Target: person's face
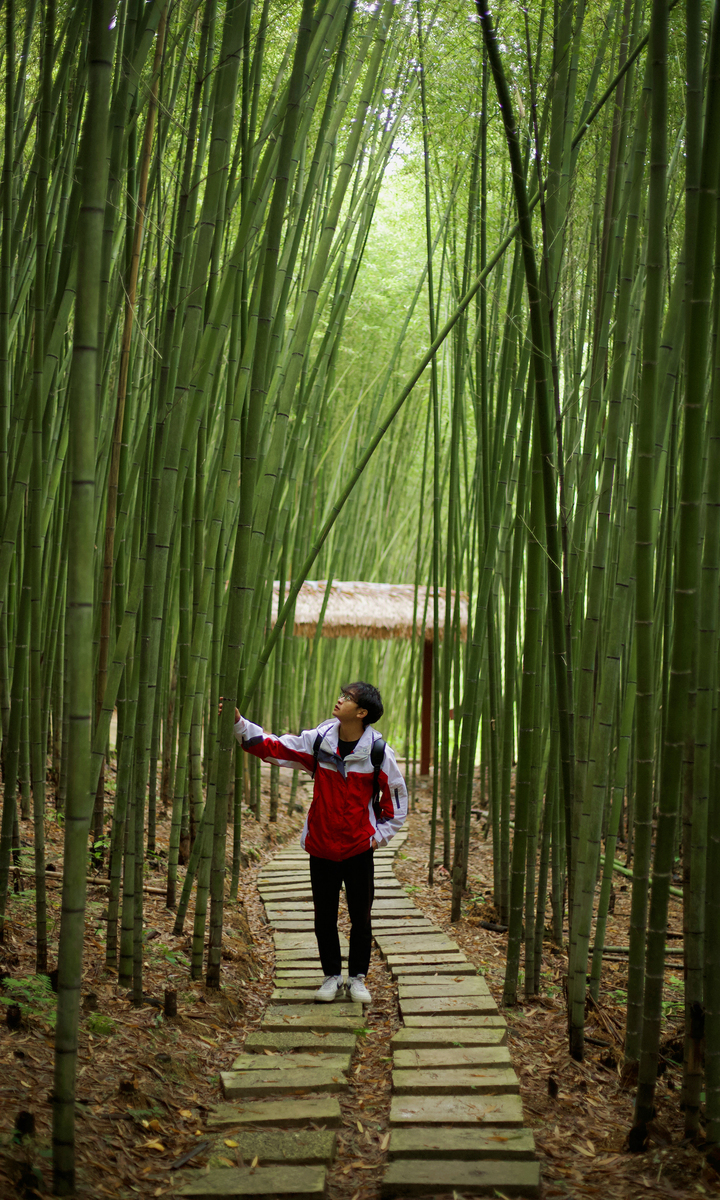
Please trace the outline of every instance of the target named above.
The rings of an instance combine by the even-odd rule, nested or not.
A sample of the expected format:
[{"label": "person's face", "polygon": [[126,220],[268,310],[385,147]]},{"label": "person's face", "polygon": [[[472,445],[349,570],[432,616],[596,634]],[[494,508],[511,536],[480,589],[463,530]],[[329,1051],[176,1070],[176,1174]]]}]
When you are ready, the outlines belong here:
[{"label": "person's face", "polygon": [[341,692],[333,710],[333,716],[344,722],[350,721],[356,719],[362,720],[367,714],[367,709],[360,708],[350,692]]}]

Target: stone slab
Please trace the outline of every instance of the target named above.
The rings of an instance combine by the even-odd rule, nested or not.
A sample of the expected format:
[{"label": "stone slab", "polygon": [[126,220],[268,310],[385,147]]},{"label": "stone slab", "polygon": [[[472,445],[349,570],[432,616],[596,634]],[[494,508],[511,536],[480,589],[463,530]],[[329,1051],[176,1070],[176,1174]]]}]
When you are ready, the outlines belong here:
[{"label": "stone slab", "polygon": [[433,923],[416,910],[414,912],[398,913],[377,912],[373,909],[372,919],[374,928],[382,925],[388,929],[396,928],[400,931],[398,936],[404,936],[406,932],[411,931],[416,933],[429,934],[434,928]]},{"label": "stone slab", "polygon": [[414,998],[435,997],[439,995],[454,996],[481,996],[486,997],[490,995],[488,986],[481,977],[469,977],[464,980],[455,980],[451,978],[442,980],[434,980],[430,977],[425,976],[411,982],[399,981],[399,998],[414,999]]},{"label": "stone slab", "polygon": [[278,886],[285,882],[309,884],[310,876],[309,864],[295,866],[286,864],[265,869],[258,877],[258,886]]},{"label": "stone slab", "polygon": [[220,1197],[283,1197],[287,1200],[303,1200],[307,1197],[323,1196],[325,1189],[325,1167],[312,1165],[275,1165],[252,1169],[248,1167],[224,1168],[200,1174],[198,1178],[179,1191],[176,1195],[192,1197],[196,1200],[216,1200]]},{"label": "stone slab", "polygon": [[467,1015],[485,1013],[496,1011],[496,1005],[491,996],[476,995],[468,996],[438,996],[406,999],[400,999],[399,1003],[403,1019],[410,1015],[428,1015],[446,1013],[456,1015]]},{"label": "stone slab", "polygon": [[519,1082],[514,1070],[507,1068],[474,1067],[464,1068],[402,1070],[396,1069],[392,1071],[393,1094],[399,1095],[450,1095],[457,1096],[476,1093],[488,1093],[494,1095],[512,1094],[519,1092]]},{"label": "stone slab", "polygon": [[276,1131],[269,1130],[256,1132],[236,1132],[232,1140],[237,1143],[237,1147],[227,1148],[221,1140],[215,1149],[227,1159],[239,1154],[248,1165],[257,1157],[262,1165],[273,1162],[281,1162],[305,1164],[312,1163],[330,1163],[335,1156],[337,1136],[333,1131],[297,1130]]},{"label": "stone slab", "polygon": [[392,965],[390,968],[393,978],[409,982],[418,976],[428,976],[457,977],[469,975],[474,976],[478,970],[472,962],[462,961],[454,962],[412,963],[398,965]]},{"label": "stone slab", "polygon": [[258,1071],[220,1071],[220,1083],[226,1100],[244,1100],[252,1096],[290,1096],[297,1092],[327,1092],[330,1096],[335,1092],[344,1092],[347,1088],[347,1080],[341,1071],[328,1071],[320,1067],[300,1067],[292,1072],[266,1069]]},{"label": "stone slab", "polygon": [[381,1183],[381,1197],[419,1196],[436,1195],[440,1192],[487,1196],[502,1195],[508,1197],[534,1197],[539,1195],[540,1179],[539,1164],[531,1162],[489,1162],[401,1160],[389,1164]]},{"label": "stone slab", "polygon": [[311,915],[307,920],[296,920],[289,918],[274,918],[269,916],[268,922],[275,932],[283,934],[294,933],[298,933],[302,934],[308,932],[314,933],[314,920]]},{"label": "stone slab", "polygon": [[[313,932],[295,934],[289,933],[280,933],[276,934],[274,940],[278,950],[306,950],[317,951],[317,942]],[[340,946],[347,951],[349,947],[348,939],[344,935],[340,934]]]},{"label": "stone slab", "polygon": [[519,1095],[488,1095],[457,1094],[453,1095],[393,1096],[391,1100],[390,1125],[457,1125],[468,1124],[475,1126],[484,1124],[500,1127],[522,1126],[523,1120],[522,1106]]},{"label": "stone slab", "polygon": [[275,948],[275,954],[276,964],[282,964],[289,965],[294,963],[315,964],[320,964],[320,959],[317,950],[317,946],[306,945],[305,947],[291,949]]},{"label": "stone slab", "polygon": [[[314,998],[322,979],[314,978],[309,987],[301,988],[296,986],[294,982],[291,986],[276,988],[271,995],[271,1002],[276,1005],[281,1004],[295,1004],[303,1002],[309,1004],[314,1003]],[[329,1003],[325,1001],[320,1003]]]},{"label": "stone slab", "polygon": [[320,971],[322,980],[322,971],[319,959],[315,959],[309,960],[302,959],[298,960],[284,960],[276,962],[275,978],[291,979],[296,978],[311,976],[316,977],[318,971]]},{"label": "stone slab", "polygon": [[304,911],[313,914],[314,908],[312,901],[298,900],[281,904],[275,904],[265,903],[266,910],[268,914],[284,915],[288,913]]},{"label": "stone slab", "polygon": [[[345,1073],[350,1069],[351,1053],[335,1054],[319,1051],[315,1053],[301,1053],[260,1055],[251,1053],[240,1054],[232,1063],[232,1071],[250,1071],[255,1072],[270,1068],[274,1070],[293,1070],[305,1068],[321,1068],[335,1072],[339,1071]],[[396,1065],[403,1066],[436,1065],[434,1063],[422,1064],[413,1060]],[[412,1051],[404,1051],[405,1054],[413,1054],[418,1052]]]},{"label": "stone slab", "polygon": [[386,920],[374,918],[372,924],[373,935],[378,941],[381,937],[388,936],[404,937],[409,934],[425,933],[430,927],[427,923],[417,920],[409,920],[405,922],[398,920]]},{"label": "stone slab", "polygon": [[[361,1005],[352,1006],[336,1003],[303,1006],[300,1010],[294,1011],[292,1006],[272,1006],[266,1010],[262,1024],[264,1030],[314,1029],[320,1031],[354,1031],[364,1027],[364,1022]],[[348,1014],[347,1008],[358,1009]]]},{"label": "stone slab", "polygon": [[528,1161],[534,1159],[535,1145],[532,1133],[528,1129],[490,1128],[459,1127],[414,1127],[393,1129],[388,1149],[389,1160],[401,1158],[428,1159],[446,1159],[523,1160]]},{"label": "stone slab", "polygon": [[317,1096],[309,1095],[300,1098],[257,1100],[240,1103],[217,1104],[208,1114],[207,1123],[209,1127],[256,1126],[279,1126],[283,1128],[305,1127],[311,1123],[337,1129],[341,1123],[341,1112],[338,1099],[334,1096]]},{"label": "stone slab", "polygon": [[447,1029],[464,1030],[476,1028],[484,1028],[496,1026],[506,1027],[506,1020],[496,1011],[479,1014],[457,1014],[447,1013],[436,1015],[410,1015],[405,1017],[405,1025],[410,1028],[419,1029]]},{"label": "stone slab", "polygon": [[286,879],[271,889],[259,886],[258,891],[265,905],[287,905],[296,900],[300,903],[307,903],[312,901],[312,895],[309,883],[305,882],[294,884]]},{"label": "stone slab", "polygon": [[[466,1047],[412,1048],[394,1047],[393,1065],[397,1070],[430,1068],[437,1070],[461,1067],[511,1067],[510,1055],[506,1046],[498,1045],[494,1046]],[[253,1055],[244,1056],[253,1059]],[[310,1060],[314,1056],[307,1055]]]},{"label": "stone slab", "polygon": [[318,1032],[311,1030],[283,1031],[273,1031],[260,1029],[249,1034],[244,1043],[245,1050],[254,1053],[262,1053],[266,1050],[275,1051],[304,1051],[319,1050],[324,1052],[335,1051],[353,1051],[357,1037],[351,1032]]},{"label": "stone slab", "polygon": [[310,883],[304,879],[296,882],[289,882],[279,883],[274,881],[262,883],[258,882],[258,891],[263,896],[276,897],[280,899],[284,899],[292,895],[304,894],[311,896],[312,892]]},{"label": "stone slab", "polygon": [[387,955],[393,952],[408,954],[426,954],[434,951],[451,950],[455,944],[443,934],[414,935],[407,935],[396,938],[385,936],[377,939],[383,954]]},{"label": "stone slab", "polygon": [[391,1039],[392,1050],[451,1047],[494,1046],[505,1045],[507,1038],[507,1025],[470,1029],[459,1029],[455,1027],[425,1029],[401,1028]]},{"label": "stone slab", "polygon": [[409,954],[401,952],[395,952],[387,954],[387,961],[391,970],[404,965],[417,966],[446,963],[450,964],[457,963],[466,963],[467,959],[457,947],[453,946],[451,951],[432,952],[425,954],[421,952]]},{"label": "stone slab", "polygon": [[275,977],[275,981],[279,989],[284,991],[289,988],[314,989],[313,995],[323,981],[323,977],[321,972],[304,973],[289,977],[278,973]]},{"label": "stone slab", "polygon": [[396,899],[378,899],[377,896],[373,902],[373,911],[392,912],[409,912],[418,915],[422,915],[421,911],[409,899],[400,897]]}]

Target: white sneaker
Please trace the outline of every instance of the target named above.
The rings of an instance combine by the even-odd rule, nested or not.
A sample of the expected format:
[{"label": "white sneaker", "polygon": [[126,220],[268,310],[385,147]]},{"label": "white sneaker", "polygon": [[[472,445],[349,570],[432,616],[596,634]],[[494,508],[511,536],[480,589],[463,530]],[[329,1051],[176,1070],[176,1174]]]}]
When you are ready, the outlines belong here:
[{"label": "white sneaker", "polygon": [[343,982],[342,975],[324,977],[326,978],[316,992],[314,997],[315,1001],[324,1002],[332,1002],[341,990]]},{"label": "white sneaker", "polygon": [[354,977],[349,977],[346,985],[349,997],[352,1001],[370,1005],[372,999],[371,995],[365,985],[365,975],[359,975]]}]

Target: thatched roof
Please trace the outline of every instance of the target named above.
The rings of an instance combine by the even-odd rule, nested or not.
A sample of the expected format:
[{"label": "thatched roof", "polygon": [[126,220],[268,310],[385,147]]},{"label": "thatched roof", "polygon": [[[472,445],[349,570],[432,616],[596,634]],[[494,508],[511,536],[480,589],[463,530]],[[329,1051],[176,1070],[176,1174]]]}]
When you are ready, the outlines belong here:
[{"label": "thatched roof", "polygon": [[[373,639],[410,638],[412,629],[415,586],[361,582],[337,582],[332,583],[322,628],[322,636]],[[301,587],[296,604],[294,631],[295,636],[313,637],[315,633],[328,581],[306,581]],[[419,587],[416,628],[418,636],[422,636],[427,588]],[[461,638],[465,640],[467,633],[467,595],[459,593]],[[427,641],[433,640],[433,597],[430,589],[424,635]],[[445,619],[445,589],[438,590],[441,637]],[[273,592],[273,620],[278,616],[279,583],[275,582]]]}]

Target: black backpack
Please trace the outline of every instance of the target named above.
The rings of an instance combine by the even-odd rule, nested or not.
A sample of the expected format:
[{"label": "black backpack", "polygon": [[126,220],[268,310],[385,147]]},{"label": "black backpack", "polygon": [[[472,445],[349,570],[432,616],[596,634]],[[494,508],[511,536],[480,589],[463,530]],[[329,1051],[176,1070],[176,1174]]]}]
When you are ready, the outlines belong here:
[{"label": "black backpack", "polygon": [[[379,781],[380,771],[384,758],[386,742],[380,737],[373,741],[370,756],[373,767],[373,785],[372,804],[377,823],[383,820],[380,802],[380,785]],[[314,764],[312,774],[313,779],[317,769],[321,744],[325,733],[318,731],[313,748]]]}]

